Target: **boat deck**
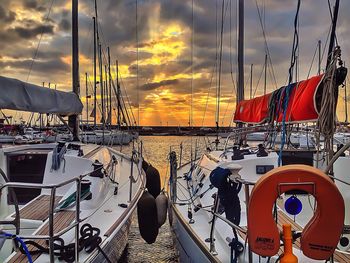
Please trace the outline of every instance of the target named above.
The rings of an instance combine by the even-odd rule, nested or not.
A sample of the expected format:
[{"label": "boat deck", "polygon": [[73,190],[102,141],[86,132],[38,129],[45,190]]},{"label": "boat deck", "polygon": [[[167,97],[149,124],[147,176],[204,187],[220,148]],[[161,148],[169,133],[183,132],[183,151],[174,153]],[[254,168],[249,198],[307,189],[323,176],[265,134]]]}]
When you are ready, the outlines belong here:
[{"label": "boat deck", "polygon": [[[69,226],[74,220],[75,216],[75,212],[73,211],[60,211],[54,215],[54,233],[57,233],[62,230]],[[10,263],[24,263],[28,262],[27,256],[23,254],[19,251],[7,262]],[[37,235],[48,235],[49,233],[49,224],[47,221],[40,229],[36,234]],[[48,247],[46,241],[44,240],[37,240],[38,244],[44,247]],[[39,253],[37,254],[32,255],[32,260],[35,261],[41,254]],[[32,251],[37,249],[31,245],[28,245],[28,251]]]},{"label": "boat deck", "polygon": [[[48,195],[40,195],[35,199],[22,208],[20,210],[20,218],[23,219],[36,220],[40,221],[44,221],[48,218],[49,214],[50,200],[50,196]],[[59,196],[58,195],[55,199],[55,207],[61,199],[63,197]],[[10,216],[15,217],[15,213]]]},{"label": "boat deck", "polygon": [[[292,230],[297,231],[302,231],[302,227],[300,226],[284,213],[280,211],[278,211],[278,218],[277,225],[281,232],[283,224],[289,224],[292,226]],[[340,253],[342,252],[336,251],[335,250],[334,257],[334,261],[342,263],[346,263],[350,262],[350,254]],[[296,239],[294,243],[293,244],[294,247],[300,249],[301,244],[300,243],[300,239]],[[242,239],[246,240],[246,233],[239,231],[238,232]],[[281,247],[279,251],[280,256],[283,252],[283,248]]]}]

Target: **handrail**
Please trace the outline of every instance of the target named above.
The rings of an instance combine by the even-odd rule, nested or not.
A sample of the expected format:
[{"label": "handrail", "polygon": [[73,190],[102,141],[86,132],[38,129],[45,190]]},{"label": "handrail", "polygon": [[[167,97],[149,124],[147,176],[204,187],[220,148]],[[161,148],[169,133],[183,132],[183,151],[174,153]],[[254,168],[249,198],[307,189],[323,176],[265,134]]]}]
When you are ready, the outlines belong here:
[{"label": "handrail", "polygon": [[[46,184],[48,185],[43,184],[33,183],[13,182],[9,182],[5,183],[0,186],[0,192],[3,188],[8,187],[14,187],[14,188],[18,187],[32,189],[48,189],[59,188],[80,179],[81,180],[87,176],[92,174],[92,173],[96,171],[101,168],[99,168],[97,169],[92,171],[85,174],[74,177],[68,180],[61,183],[55,184]],[[106,169],[110,164],[110,163],[106,165]]]},{"label": "handrail", "polygon": [[[74,228],[75,228],[75,258],[78,263],[79,261],[79,251],[78,247],[79,233],[80,229],[79,228],[80,222],[84,221],[80,217],[80,205],[81,195],[80,190],[81,186],[81,182],[86,176],[90,175],[97,170],[102,169],[99,168],[85,174],[81,175],[75,177],[60,183],[56,184],[47,184],[49,185],[34,183],[12,182],[7,182],[1,185],[0,186],[0,191],[6,187],[11,188],[43,189],[51,189],[50,194],[49,215],[48,219],[49,231],[49,235],[35,235],[21,236],[21,239],[42,240],[48,240],[49,246],[49,251],[50,263],[54,261],[54,240]],[[56,189],[71,183],[76,182],[76,191],[75,214],[75,220],[68,226],[57,233],[54,233],[54,223],[55,203]],[[122,158],[130,160],[133,164],[137,160],[134,158],[127,158],[126,155],[115,152],[117,154]],[[113,162],[113,157],[108,164],[103,167],[104,169],[108,169]],[[110,172],[114,171],[112,168]]]},{"label": "handrail", "polygon": [[[228,143],[231,139],[240,135],[247,134],[256,131],[257,128],[264,129],[269,133],[271,132],[271,129],[268,124],[267,126],[266,124],[264,125],[257,125],[240,128],[234,129],[228,136],[225,141],[224,148],[224,153],[227,149],[227,147]],[[290,130],[292,132],[306,133],[308,134],[310,132],[317,132],[317,127],[306,127],[308,128],[302,127],[296,127],[292,126]],[[274,126],[275,128],[279,126],[279,124],[275,124]],[[276,129],[272,130],[275,131],[275,130]]]},{"label": "handrail", "polygon": [[230,139],[233,137],[237,137],[239,135],[245,134],[256,131],[257,128],[268,128],[268,126],[266,125],[253,125],[255,126],[251,126],[239,128],[234,129],[227,137],[225,141],[224,147],[224,151],[226,151],[226,148]]}]

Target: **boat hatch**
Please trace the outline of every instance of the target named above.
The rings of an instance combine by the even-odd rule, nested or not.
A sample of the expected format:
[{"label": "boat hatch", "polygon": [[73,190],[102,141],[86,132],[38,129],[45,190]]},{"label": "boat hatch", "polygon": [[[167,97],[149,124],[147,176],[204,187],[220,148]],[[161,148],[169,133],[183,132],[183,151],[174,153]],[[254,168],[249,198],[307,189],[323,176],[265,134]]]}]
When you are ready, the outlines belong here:
[{"label": "boat hatch", "polygon": [[[12,152],[6,154],[7,158],[7,174],[9,181],[14,182],[37,183],[42,183],[43,181],[44,174],[48,152],[51,150],[36,149],[34,150],[29,150]],[[24,204],[30,201],[36,197],[41,194],[41,189],[34,189],[16,188],[14,190],[16,194],[19,204]],[[8,199],[8,204],[13,204],[13,201],[9,194]]]},{"label": "boat hatch", "polygon": [[282,163],[283,165],[298,164],[302,164],[306,165],[313,166],[313,151],[301,151],[299,150],[291,151],[286,150],[282,152]]}]

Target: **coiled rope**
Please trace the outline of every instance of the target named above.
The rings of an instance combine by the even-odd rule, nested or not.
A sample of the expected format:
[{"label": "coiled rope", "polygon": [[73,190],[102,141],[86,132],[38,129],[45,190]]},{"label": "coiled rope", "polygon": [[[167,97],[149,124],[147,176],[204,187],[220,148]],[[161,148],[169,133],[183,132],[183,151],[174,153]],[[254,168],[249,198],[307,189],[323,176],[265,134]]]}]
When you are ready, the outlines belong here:
[{"label": "coiled rope", "polygon": [[[102,238],[100,236],[100,229],[91,226],[90,224],[86,223],[81,227],[80,232],[81,236],[78,241],[78,248],[79,252],[84,249],[86,253],[91,253],[97,248],[109,263],[112,262],[101,248],[100,243],[102,242]],[[69,263],[73,263],[75,260],[75,243],[71,243],[67,245],[64,244],[64,241],[61,237],[56,240],[60,244],[54,243],[54,255],[58,257],[59,260],[63,260]],[[49,248],[41,245],[34,241],[30,240],[29,241],[21,242],[22,246],[19,248],[22,253],[26,254],[29,260],[30,255],[40,254],[44,253],[49,254]],[[36,249],[29,252],[26,245],[33,245]]]}]

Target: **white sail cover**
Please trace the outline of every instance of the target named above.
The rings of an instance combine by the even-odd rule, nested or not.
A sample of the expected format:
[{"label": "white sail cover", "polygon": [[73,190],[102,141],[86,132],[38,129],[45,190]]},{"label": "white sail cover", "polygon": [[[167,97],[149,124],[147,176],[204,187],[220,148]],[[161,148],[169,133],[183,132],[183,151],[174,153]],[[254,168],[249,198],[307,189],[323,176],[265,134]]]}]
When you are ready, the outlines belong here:
[{"label": "white sail cover", "polygon": [[83,107],[83,105],[78,96],[72,92],[64,92],[42,87],[36,85],[23,82],[19,80],[0,76],[0,109],[8,109],[41,113],[53,113],[68,116],[66,115],[81,114]]}]

